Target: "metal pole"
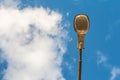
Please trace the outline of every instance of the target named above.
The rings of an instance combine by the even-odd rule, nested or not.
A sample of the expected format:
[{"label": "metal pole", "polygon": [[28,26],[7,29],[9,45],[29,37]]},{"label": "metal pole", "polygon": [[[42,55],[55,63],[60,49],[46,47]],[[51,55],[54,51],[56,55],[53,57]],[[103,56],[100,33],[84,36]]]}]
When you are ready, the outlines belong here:
[{"label": "metal pole", "polygon": [[82,49],[80,49],[79,59],[78,66],[78,80],[81,80],[82,66]]}]

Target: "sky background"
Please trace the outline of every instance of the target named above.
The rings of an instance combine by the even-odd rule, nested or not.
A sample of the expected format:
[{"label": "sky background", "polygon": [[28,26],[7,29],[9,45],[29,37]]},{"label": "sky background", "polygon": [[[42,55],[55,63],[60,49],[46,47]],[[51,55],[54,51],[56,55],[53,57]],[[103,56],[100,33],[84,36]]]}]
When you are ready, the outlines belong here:
[{"label": "sky background", "polygon": [[[58,78],[52,79],[51,77],[51,80],[77,80],[77,76],[78,70],[77,72],[78,66],[78,57],[79,53],[77,49],[77,36],[75,32],[74,33],[73,23],[75,15],[80,14],[87,14],[90,20],[90,29],[85,37],[85,48],[83,52],[83,57],[82,76],[82,80],[120,80],[120,57],[119,59],[120,53],[120,46],[119,48],[120,42],[120,35],[119,37],[120,31],[120,3],[119,5],[120,1],[118,0],[70,0],[52,0],[54,1],[48,0],[21,0],[19,4],[19,10],[23,10],[25,8],[38,8],[43,7],[43,8],[52,10],[59,13],[62,17],[61,26],[64,26],[63,29],[66,30],[67,34],[67,38],[65,39],[64,44],[66,47],[66,52],[63,51],[63,54],[64,53],[62,57],[59,57],[62,59],[62,63],[59,66],[61,70],[61,73],[64,78],[65,79],[56,79]],[[3,79],[5,75],[6,73],[7,75],[6,71],[10,63],[8,65],[8,61],[4,59],[4,60],[0,57],[1,58],[0,65],[0,80],[5,80]],[[0,51],[0,56],[3,54],[4,54],[3,50],[4,48],[2,47]],[[35,80],[44,80],[41,78],[37,79]],[[62,30],[61,33],[59,35],[55,35],[57,36],[61,35],[62,32],[64,33]],[[0,0],[1,4],[3,5],[2,1]],[[10,79],[4,79],[7,80],[12,80]],[[14,4],[14,5],[18,3],[18,2]],[[52,74],[52,70],[50,73]],[[47,80],[49,79],[44,79]],[[1,11],[1,7],[0,9]],[[1,16],[1,12],[0,14]]]}]

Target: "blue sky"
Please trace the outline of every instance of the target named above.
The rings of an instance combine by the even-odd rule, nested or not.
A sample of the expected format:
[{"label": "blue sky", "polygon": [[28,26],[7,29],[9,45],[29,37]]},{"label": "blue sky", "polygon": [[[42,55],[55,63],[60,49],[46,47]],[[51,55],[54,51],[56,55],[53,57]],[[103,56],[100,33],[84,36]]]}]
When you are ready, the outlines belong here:
[{"label": "blue sky", "polygon": [[[88,33],[85,37],[85,48],[83,52],[83,59],[82,76],[82,80],[120,80],[120,64],[119,59],[120,53],[119,55],[120,36],[119,38],[120,30],[120,9],[119,11],[120,5],[119,6],[120,1],[118,0],[114,1],[114,0],[71,0],[53,0],[55,1],[47,0],[22,0],[20,6],[21,9],[25,8],[30,6],[35,8],[36,7],[40,7],[49,8],[62,14],[63,18],[62,17],[63,21],[62,22],[63,24],[67,23],[70,24],[65,27],[67,29],[69,37],[70,40],[67,40],[66,42],[67,46],[67,50],[63,57],[62,68],[62,73],[65,79],[68,80],[77,80],[78,57],[77,42],[77,36],[75,32],[74,33],[73,22],[74,18],[76,14],[87,14],[90,20],[90,29]],[[2,73],[3,69],[6,69],[7,63],[5,60],[4,62],[0,63],[0,80],[4,80],[2,78],[2,76],[5,76]],[[115,75],[114,77],[112,76]]]}]

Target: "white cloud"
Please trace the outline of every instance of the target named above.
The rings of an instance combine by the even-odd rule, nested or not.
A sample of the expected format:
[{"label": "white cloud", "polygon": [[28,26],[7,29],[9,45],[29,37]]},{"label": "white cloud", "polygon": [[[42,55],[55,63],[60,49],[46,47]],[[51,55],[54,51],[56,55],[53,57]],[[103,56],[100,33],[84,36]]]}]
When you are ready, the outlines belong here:
[{"label": "white cloud", "polygon": [[117,35],[116,32],[116,30],[120,30],[118,29],[120,25],[120,20],[118,20],[120,19],[116,20],[109,25],[107,26],[109,26],[107,32],[107,34],[105,36],[105,40],[108,41],[112,39],[113,37]]},{"label": "white cloud", "polygon": [[77,60],[76,58],[72,58],[72,61],[68,62],[64,62],[64,66],[66,66],[69,71],[69,73],[72,73],[73,75],[74,69],[73,63],[74,65]]},{"label": "white cloud", "polygon": [[104,55],[103,54],[102,52],[98,51],[97,54],[98,58],[97,59],[97,64],[102,64],[106,63],[107,59],[108,58]]},{"label": "white cloud", "polygon": [[120,68],[113,67],[112,72],[111,70],[111,75],[112,75],[110,79],[111,80],[115,80],[116,77],[120,76]]},{"label": "white cloud", "polygon": [[71,13],[67,12],[66,15],[69,16],[70,14]]},{"label": "white cloud", "polygon": [[0,6],[8,7],[17,8],[20,3],[20,0],[0,0]]},{"label": "white cloud", "polygon": [[63,55],[65,52],[66,48],[64,44],[65,38],[67,37],[67,33],[66,32],[61,25],[62,16],[60,13],[53,11],[49,9],[39,8],[27,8],[22,10],[16,9],[18,8],[6,7],[2,6],[1,8],[0,6],[0,48],[4,51],[3,55],[5,59],[6,59],[8,63],[8,67],[4,76],[3,80],[65,80],[65,79],[62,74],[61,70],[63,69],[61,67]]},{"label": "white cloud", "polygon": [[117,67],[108,63],[107,61],[107,57],[100,51],[97,52],[97,58],[98,56],[97,61],[98,66],[100,64],[104,66],[106,68],[110,70],[111,74],[110,79],[108,80],[115,80],[119,75],[120,77],[120,68]]}]

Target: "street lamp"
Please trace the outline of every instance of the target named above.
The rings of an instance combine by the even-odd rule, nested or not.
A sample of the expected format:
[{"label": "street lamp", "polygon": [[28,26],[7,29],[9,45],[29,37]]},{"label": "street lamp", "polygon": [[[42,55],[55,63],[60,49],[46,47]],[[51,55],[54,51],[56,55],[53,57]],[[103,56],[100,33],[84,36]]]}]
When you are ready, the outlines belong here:
[{"label": "street lamp", "polygon": [[79,15],[75,16],[74,23],[74,29],[76,33],[77,31],[78,41],[78,49],[80,52],[79,56],[78,69],[79,67],[78,72],[78,80],[81,80],[82,64],[82,51],[84,48],[84,37],[87,32],[88,32],[90,23],[89,22],[88,16],[83,14],[77,14]]}]

